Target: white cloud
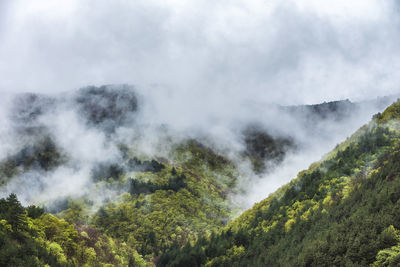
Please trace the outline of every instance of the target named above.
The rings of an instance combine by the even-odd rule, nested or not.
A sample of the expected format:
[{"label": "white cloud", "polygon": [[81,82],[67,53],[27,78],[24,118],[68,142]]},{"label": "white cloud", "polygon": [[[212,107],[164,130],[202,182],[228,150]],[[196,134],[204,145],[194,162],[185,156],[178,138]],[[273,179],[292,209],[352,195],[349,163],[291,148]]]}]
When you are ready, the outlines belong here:
[{"label": "white cloud", "polygon": [[399,40],[398,17],[393,3],[374,0],[360,1],[338,1],[327,3],[323,1],[243,1],[123,1],[88,0],[84,1],[28,1],[18,0],[5,5],[6,18],[0,21],[2,35],[0,47],[0,91],[55,91],[68,90],[90,84],[119,83],[129,83],[148,86],[156,84],[171,88],[179,93],[186,91],[194,92],[198,91],[212,98],[215,91],[223,92],[227,97],[237,97],[244,99],[293,103],[318,102],[330,99],[372,97],[379,91],[380,95],[397,92],[399,79],[393,74],[400,64],[397,46]]},{"label": "white cloud", "polygon": [[[0,92],[34,91],[39,92],[61,92],[92,84],[128,83],[135,85],[144,101],[139,118],[140,130],[132,126],[118,129],[114,142],[131,140],[137,136],[145,136],[138,147],[144,152],[151,154],[157,151],[160,125],[166,124],[179,135],[207,133],[224,146],[239,151],[241,144],[237,139],[238,128],[248,122],[260,122],[273,131],[292,131],[302,141],[307,141],[308,133],[289,118],[283,118],[267,103],[274,102],[282,104],[307,104],[347,98],[359,100],[399,92],[400,76],[395,73],[400,67],[400,55],[397,48],[400,38],[398,7],[394,1],[365,0],[361,1],[326,1],[308,0],[300,1],[256,0],[210,1],[114,0],[66,0],[52,1],[6,0],[0,2]],[[50,128],[58,143],[72,159],[81,163],[81,171],[59,169],[48,180],[70,176],[79,186],[88,179],[90,166],[101,160],[116,158],[114,143],[108,144],[104,134],[83,124],[74,110],[66,108],[42,118],[43,123]],[[301,168],[306,168],[310,161],[316,159],[370,118],[373,108],[340,126],[324,125],[332,134],[329,138],[310,141],[319,144],[300,155],[291,155],[281,169],[262,180],[256,187],[261,189],[251,201],[258,200],[292,177]],[[9,140],[8,118],[3,112],[0,116],[0,140]],[[302,162],[302,155],[312,155]],[[0,156],[9,148],[2,147]],[[69,190],[74,190],[74,182]]]}]

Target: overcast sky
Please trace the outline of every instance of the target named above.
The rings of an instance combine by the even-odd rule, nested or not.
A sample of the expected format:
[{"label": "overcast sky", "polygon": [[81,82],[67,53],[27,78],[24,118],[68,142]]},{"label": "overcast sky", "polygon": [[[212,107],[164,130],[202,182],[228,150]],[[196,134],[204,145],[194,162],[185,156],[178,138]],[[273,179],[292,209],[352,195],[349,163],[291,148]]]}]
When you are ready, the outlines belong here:
[{"label": "overcast sky", "polygon": [[[42,196],[50,198],[60,194],[85,193],[76,189],[90,179],[90,170],[100,160],[117,159],[113,145],[124,139],[128,143],[137,135],[141,135],[139,150],[153,156],[160,150],[157,141],[162,143],[164,130],[158,125],[168,125],[172,133],[183,133],[182,136],[210,136],[214,138],[212,143],[239,153],[243,145],[240,130],[252,122],[260,123],[274,134],[287,133],[304,145],[296,153],[288,155],[280,167],[253,183],[249,183],[249,192],[242,201],[251,205],[294,177],[301,170],[307,167],[369,120],[377,109],[371,108],[360,111],[338,124],[330,121],[315,127],[313,135],[293,118],[287,118],[266,103],[291,104],[308,104],[348,98],[355,101],[400,93],[400,12],[395,0],[197,0],[0,0],[0,92],[27,92],[58,93],[77,89],[89,85],[116,84],[134,84],[138,92],[140,116],[135,117],[136,123],[119,130],[112,143],[101,131],[88,127],[79,120],[79,111],[71,106],[64,106],[41,117],[41,122],[53,132],[57,142],[73,159],[73,167],[63,166],[43,179],[48,193],[41,195],[42,184],[37,182],[43,174],[25,173],[5,190],[4,196],[16,190],[28,199],[32,197]],[[0,139],[4,145],[0,149],[0,156],[13,148],[13,140],[18,143],[20,138],[13,135],[8,106],[13,104],[3,94],[0,100]],[[82,164],[76,168],[75,162]]]},{"label": "overcast sky", "polygon": [[309,0],[300,1],[244,0],[196,1],[168,0],[56,0],[0,0],[0,91],[17,92],[25,91],[48,92],[66,91],[91,84],[127,83],[137,85],[144,92],[189,96],[195,99],[200,96],[204,101],[217,97],[240,101],[275,102],[285,104],[315,103],[324,101],[348,98],[356,100],[397,93],[400,85],[400,35],[399,10],[394,1],[370,0],[339,0],[331,1]]}]

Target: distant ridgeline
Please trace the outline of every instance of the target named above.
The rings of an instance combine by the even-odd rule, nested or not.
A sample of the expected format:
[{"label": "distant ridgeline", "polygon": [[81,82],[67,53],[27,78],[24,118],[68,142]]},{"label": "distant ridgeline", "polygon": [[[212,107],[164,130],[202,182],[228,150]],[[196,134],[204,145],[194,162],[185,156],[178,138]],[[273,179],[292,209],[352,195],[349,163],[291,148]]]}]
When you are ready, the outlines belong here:
[{"label": "distant ridgeline", "polygon": [[341,266],[400,266],[400,105],[399,101],[389,107],[381,114],[375,115],[373,120],[340,145],[322,160],[311,165],[309,169],[299,173],[298,177],[269,196],[226,226],[224,230],[200,237],[194,244],[187,243],[183,248],[176,245],[165,252],[158,261],[158,266]]},{"label": "distant ridgeline", "polygon": [[[379,266],[387,263],[396,264],[400,252],[399,214],[400,182],[397,161],[400,152],[398,148],[400,133],[397,121],[400,117],[400,104],[396,103],[340,145],[322,161],[314,164],[295,179],[233,221],[238,211],[230,196],[242,189],[238,187],[239,172],[229,159],[195,139],[184,140],[172,146],[168,158],[145,157],[128,144],[118,143],[118,155],[115,160],[98,162],[91,167],[89,180],[86,186],[87,195],[77,198],[67,197],[37,206],[23,207],[14,193],[0,200],[0,266],[114,266],[225,266],[229,264],[235,266],[364,265],[375,262]],[[109,142],[121,127],[133,126],[140,104],[131,86],[102,86],[84,88],[68,96],[54,97],[32,94],[17,95],[10,117],[15,134],[27,142],[0,161],[0,190],[6,189],[14,180],[18,184],[23,179],[34,179],[25,173],[38,172],[37,181],[42,187],[47,185],[39,178],[66,166],[73,165],[72,156],[62,149],[52,131],[42,121],[43,116],[56,112],[59,106],[66,105],[76,108],[85,127],[102,133]],[[268,162],[277,163],[283,160],[286,152],[296,149],[296,142],[289,136],[275,136],[259,125],[248,125],[241,133],[244,149],[241,154],[243,160],[250,160],[256,173],[268,172]],[[345,102],[311,107],[302,107],[325,118],[330,111],[345,116],[340,109],[352,110],[353,103]]]},{"label": "distant ridgeline", "polygon": [[319,118],[324,118],[322,119],[330,118],[338,120],[345,118],[345,116],[359,108],[357,104],[353,103],[346,99],[347,100],[327,102],[319,104],[309,105],[292,106],[284,107],[283,108],[294,114],[300,114],[304,117],[309,120]]},{"label": "distant ridgeline", "polygon": [[[298,148],[298,144],[295,135],[284,134],[276,135],[272,135],[269,130],[264,128],[260,125],[252,124],[242,130],[242,137],[245,145],[245,149],[242,154],[250,160],[254,171],[259,174],[270,171],[270,166],[279,166],[279,164],[285,157],[287,153],[296,152]],[[324,122],[333,123],[339,123],[365,108],[373,106],[381,111],[395,100],[395,96],[379,97],[374,100],[359,102],[351,102],[348,100],[334,101],[311,105],[285,106],[281,106],[277,109],[288,114],[296,119],[300,126],[311,131],[315,131],[317,125]],[[326,127],[322,123],[321,128]]]},{"label": "distant ridgeline", "polygon": [[339,121],[344,119],[353,113],[367,106],[374,106],[379,109],[383,109],[392,103],[396,98],[396,95],[381,97],[372,100],[360,102],[351,102],[349,99],[337,101],[326,102],[319,104],[307,105],[289,106],[285,106],[281,107],[282,110],[287,111],[302,120],[305,120],[304,123],[310,123],[314,121],[329,119],[337,120]]}]

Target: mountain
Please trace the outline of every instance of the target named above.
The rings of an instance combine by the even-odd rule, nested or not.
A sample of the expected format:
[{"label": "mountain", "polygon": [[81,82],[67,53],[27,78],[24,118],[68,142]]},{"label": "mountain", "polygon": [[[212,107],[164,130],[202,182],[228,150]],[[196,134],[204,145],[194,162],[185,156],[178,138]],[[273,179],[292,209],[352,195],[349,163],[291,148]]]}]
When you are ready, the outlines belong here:
[{"label": "mountain", "polygon": [[[47,264],[54,266],[82,266],[86,264],[90,266],[148,266],[154,258],[175,242],[182,245],[196,239],[198,235],[218,230],[225,225],[230,215],[230,209],[227,198],[227,191],[233,187],[235,171],[227,160],[217,155],[211,150],[194,141],[189,141],[175,149],[175,165],[165,161],[141,161],[132,157],[136,169],[127,174],[115,170],[113,166],[101,167],[107,171],[99,171],[103,177],[94,174],[93,178],[97,181],[93,189],[98,195],[110,190],[121,193],[118,197],[109,200],[94,213],[89,213],[93,206],[89,196],[78,199],[69,198],[58,202],[55,209],[42,208],[36,206],[22,207],[15,194],[0,200],[0,266],[43,266]],[[187,158],[191,153],[196,154],[197,158]],[[49,213],[57,213],[57,217]]]},{"label": "mountain", "polygon": [[385,266],[398,266],[400,262],[400,170],[399,158],[400,154],[400,128],[398,123],[400,118],[400,100],[381,113],[376,114],[371,122],[360,129],[344,142],[339,145],[322,160],[311,165],[309,169],[299,173],[297,177],[227,225],[222,231],[200,237],[194,244],[187,244],[182,248],[176,247],[169,250],[160,258],[160,266],[204,266]]},{"label": "mountain", "polygon": [[[97,87],[93,86],[60,95],[18,94],[6,111],[8,122],[0,136],[7,144],[0,154],[0,247],[0,266],[143,266],[164,265],[181,266],[206,264],[215,265],[233,264],[251,265],[268,263],[281,265],[302,263],[294,256],[303,252],[304,240],[314,241],[311,236],[318,231],[313,228],[308,236],[299,236],[296,231],[306,234],[302,228],[308,222],[319,228],[330,220],[322,216],[336,207],[334,203],[354,191],[353,180],[362,184],[361,173],[375,173],[374,166],[381,163],[399,137],[396,125],[389,122],[397,118],[396,104],[375,117],[374,121],[357,132],[353,137],[337,147],[325,160],[315,164],[296,179],[235,219],[242,210],[235,197],[250,195],[246,184],[261,180],[262,176],[282,167],[289,154],[300,154],[314,142],[333,137],[334,129],[343,129],[353,121],[355,115],[367,106],[376,108],[378,102],[354,104],[348,101],[339,101],[307,106],[270,108],[280,117],[270,124],[259,121],[234,122],[235,127],[226,129],[233,137],[209,135],[180,131],[168,125],[153,125],[151,116],[144,116],[146,103],[131,85],[109,85]],[[296,244],[286,257],[278,250],[289,247],[292,241]],[[270,255],[278,260],[264,259],[259,255]],[[393,230],[399,229],[397,223],[391,223]],[[254,175],[256,180],[245,180]],[[228,140],[227,146],[220,144]],[[272,252],[266,254],[264,248]]]},{"label": "mountain", "polygon": [[352,122],[358,119],[356,114],[361,114],[372,109],[378,111],[383,110],[397,99],[398,95],[391,96],[381,97],[371,100],[359,102],[352,102],[347,99],[345,100],[326,102],[320,104],[289,106],[277,106],[279,119],[286,120],[285,116],[289,116],[293,129],[286,129],[278,134],[272,135],[269,129],[259,124],[250,124],[245,127],[243,131],[243,139],[245,143],[244,155],[250,158],[253,168],[256,173],[268,172],[270,167],[268,162],[280,163],[285,158],[286,154],[295,152],[303,145],[304,141],[300,140],[291,130],[297,131],[299,127],[309,139],[316,139],[330,136],[329,131],[343,130],[341,129],[332,128],[332,125],[340,128],[347,124],[353,124]]},{"label": "mountain", "polygon": [[[83,88],[70,96],[54,97],[31,94],[17,95],[10,113],[12,134],[20,139],[12,149],[0,162],[1,191],[6,192],[17,190],[19,197],[13,193],[0,200],[0,266],[84,266],[141,266],[152,265],[152,261],[175,242],[182,245],[196,240],[197,236],[221,229],[233,216],[234,206],[228,196],[236,189],[238,171],[231,161],[199,141],[190,138],[174,141],[165,141],[164,145],[168,146],[167,156],[146,155],[132,144],[121,142],[119,132],[124,129],[136,130],[135,118],[140,106],[134,91],[127,87],[104,86]],[[73,143],[71,150],[63,144],[52,125],[53,119],[46,118],[55,114],[58,120],[67,119],[71,110],[77,111],[78,125],[69,124],[62,134],[71,135],[73,139],[80,138],[81,130],[76,135],[70,130],[80,126],[92,138],[99,138],[102,146],[112,144],[112,149],[104,148],[108,152],[92,161],[92,150],[97,151],[98,147],[80,142],[89,149],[90,158],[70,153],[82,149]],[[17,198],[22,196],[25,202],[36,203],[25,208]],[[69,186],[79,194],[65,193]],[[137,138],[134,133],[123,136]],[[58,183],[62,184],[62,190],[58,189]]]}]

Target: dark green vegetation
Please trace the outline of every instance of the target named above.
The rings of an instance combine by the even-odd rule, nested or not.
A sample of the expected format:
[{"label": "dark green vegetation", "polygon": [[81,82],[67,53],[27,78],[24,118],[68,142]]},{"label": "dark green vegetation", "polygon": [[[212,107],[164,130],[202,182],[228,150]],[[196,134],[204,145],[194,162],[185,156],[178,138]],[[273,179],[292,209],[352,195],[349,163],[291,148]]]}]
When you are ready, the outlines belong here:
[{"label": "dark green vegetation", "polygon": [[79,109],[85,117],[89,125],[93,125],[101,128],[107,132],[114,132],[117,127],[120,126],[130,120],[133,113],[137,111],[137,107],[138,105],[136,96],[133,91],[133,89],[126,85],[121,87],[105,86],[97,87],[93,86],[81,89],[75,99],[76,103],[79,105]]},{"label": "dark green vegetation", "polygon": [[92,170],[92,177],[94,181],[98,181],[105,180],[111,177],[117,179],[126,172],[138,171],[143,172],[149,172],[156,173],[160,171],[166,167],[157,161],[155,160],[146,160],[142,161],[136,158],[130,159],[125,159],[125,169],[121,164],[113,163],[101,163]]},{"label": "dark green vegetation", "polygon": [[104,235],[94,228],[87,226],[79,227],[69,223],[50,214],[44,213],[43,209],[33,206],[25,208],[21,205],[13,193],[7,199],[0,199],[0,266],[49,266],[116,266],[120,265],[125,266],[145,265],[144,260],[132,249],[125,244]]},{"label": "dark green vegetation", "polygon": [[173,168],[171,174],[171,175],[168,179],[168,180],[167,184],[162,185],[158,185],[153,183],[149,181],[145,182],[139,181],[135,179],[132,179],[131,182],[129,191],[132,195],[137,194],[150,194],[155,192],[158,190],[172,190],[176,192],[184,188],[188,188],[187,184],[186,184],[185,180],[187,180],[186,176],[184,174],[178,175],[177,174],[175,168]]},{"label": "dark green vegetation", "polygon": [[[127,147],[122,147],[124,157],[120,163],[100,164],[92,171],[93,191],[101,194],[109,189],[117,195],[96,209],[96,212],[91,212],[94,208],[90,197],[79,199],[62,199],[45,211],[56,213],[56,216],[47,213],[41,208],[31,206],[23,208],[14,195],[2,200],[0,218],[2,235],[0,251],[1,266],[7,262],[9,266],[43,266],[47,263],[51,266],[111,266],[152,266],[163,252],[173,245],[182,246],[197,239],[199,235],[207,235],[224,227],[232,214],[231,205],[227,199],[228,191],[234,189],[237,174],[232,164],[225,158],[217,154],[211,149],[194,140],[189,140],[173,148],[170,159],[175,163],[166,160],[146,159],[138,159]],[[5,184],[18,172],[22,172],[30,168],[44,169],[57,166],[57,162],[49,161],[62,159],[49,138],[42,144],[23,150],[2,163],[1,171],[10,171],[7,179],[2,173],[2,180]]]},{"label": "dark green vegetation", "polygon": [[290,150],[294,150],[296,146],[294,142],[295,141],[288,137],[275,137],[271,136],[268,132],[260,127],[254,126],[250,126],[244,131],[243,135],[246,148],[244,155],[249,158],[253,166],[254,171],[257,173],[261,173],[267,170],[266,162],[273,163],[275,164],[282,161],[286,153]]},{"label": "dark green vegetation", "polygon": [[115,266],[119,265],[132,266],[136,264],[144,264],[143,260],[135,251],[128,247],[123,243],[105,236],[95,229],[87,226],[83,227],[78,227],[54,216],[54,215],[44,213],[43,209],[34,206],[30,206],[26,208],[22,207],[15,195],[11,194],[7,199],[0,199],[0,266],[45,266],[45,264],[52,266]]},{"label": "dark green vegetation", "polygon": [[[283,106],[276,107],[283,116],[289,113],[291,118],[295,118],[298,123],[308,130],[308,135],[318,135],[323,133],[326,126],[333,123],[338,123],[345,120],[369,106],[374,106],[383,109],[392,103],[394,98],[393,97],[381,97],[370,101],[355,103],[345,100],[326,102],[320,104],[292,106]],[[255,173],[260,174],[270,171],[270,167],[280,163],[285,157],[288,152],[293,152],[303,145],[296,140],[295,134],[279,133],[271,134],[269,130],[257,124],[250,124],[242,131],[242,137],[245,148],[243,155],[251,161]]]},{"label": "dark green vegetation", "polygon": [[45,171],[49,171],[53,169],[63,163],[63,157],[62,155],[51,138],[46,135],[44,138],[36,140],[37,141],[33,144],[25,147],[18,152],[13,155],[10,155],[7,159],[0,163],[0,184],[4,184],[9,179],[13,176],[19,173],[27,171],[31,169],[40,169]]},{"label": "dark green vegetation", "polygon": [[400,186],[400,160],[399,131],[394,120],[400,118],[400,105],[398,101],[382,114],[378,114],[370,124],[362,128],[348,140],[339,146],[322,161],[314,164],[307,170],[300,173],[296,179],[253,207],[227,226],[223,231],[201,238],[191,245],[187,244],[182,248],[175,246],[164,253],[159,262],[159,266],[198,266],[202,265],[213,266],[367,266],[371,264],[378,266],[398,266],[400,262]]},{"label": "dark green vegetation", "polygon": [[[397,265],[400,257],[400,181],[398,160],[400,156],[400,128],[397,123],[400,116],[400,103],[395,103],[384,112],[375,116],[373,121],[340,145],[323,160],[314,164],[295,179],[233,221],[236,210],[229,197],[236,192],[239,173],[232,161],[197,140],[191,139],[176,144],[169,149],[166,158],[147,157],[128,144],[118,144],[119,153],[115,160],[100,162],[90,165],[86,194],[78,198],[62,197],[44,205],[23,207],[13,193],[0,201],[0,266],[176,266],[333,266]],[[0,179],[3,186],[7,186],[13,178],[30,171],[46,175],[67,164],[73,164],[63,150],[58,147],[41,123],[40,116],[55,105],[55,100],[27,94],[19,100],[23,104],[16,114],[16,127],[33,134],[26,145],[0,162]],[[108,86],[84,88],[75,95],[74,101],[83,117],[86,128],[102,130],[108,142],[118,131],[118,127],[133,123],[137,105],[137,97],[127,88],[117,89]],[[269,171],[267,162],[280,162],[289,150],[296,149],[295,141],[288,137],[277,137],[258,127],[248,127],[241,137],[246,150],[241,155],[243,159],[250,159],[256,172]],[[335,102],[311,107],[311,113],[321,114],[321,119],[340,112],[347,102]],[[25,102],[32,103],[24,108]]]},{"label": "dark green vegetation", "polygon": [[[10,196],[16,204],[0,215],[4,233],[4,241],[0,251],[5,262],[15,266],[42,266],[46,264],[53,266],[104,266],[108,264],[112,266],[154,265],[161,254],[173,244],[183,245],[197,240],[198,236],[211,233],[224,227],[232,215],[232,204],[227,197],[234,189],[238,173],[233,164],[210,148],[194,140],[187,140],[172,147],[167,158],[148,158],[136,152],[134,147],[119,143],[120,157],[110,162],[98,162],[92,166],[87,194],[79,198],[60,197],[42,205],[43,209],[32,207],[25,208],[21,206],[14,195]],[[60,99],[56,100],[33,94],[28,94],[17,97],[14,113],[16,132],[29,141],[18,151],[14,152],[0,162],[0,180],[4,188],[17,179],[32,179],[29,175],[19,177],[26,172],[33,172],[51,179],[51,174],[59,167],[74,163],[55,142],[39,118],[47,111],[63,103]],[[104,131],[109,139],[117,128],[131,122],[138,107],[135,94],[127,87],[115,88],[109,86],[84,88],[74,95],[74,105],[77,105],[87,127]],[[44,235],[46,224],[51,222],[57,225],[55,230],[49,235]],[[21,218],[23,226],[14,228],[12,220],[13,216]],[[18,238],[15,233],[20,233],[25,239]],[[26,257],[21,256],[25,251]]]}]

